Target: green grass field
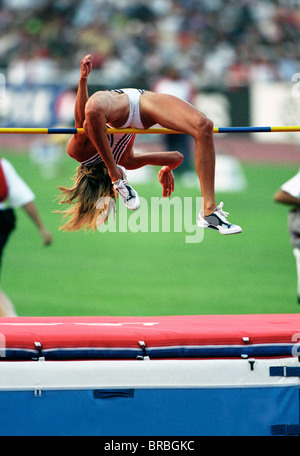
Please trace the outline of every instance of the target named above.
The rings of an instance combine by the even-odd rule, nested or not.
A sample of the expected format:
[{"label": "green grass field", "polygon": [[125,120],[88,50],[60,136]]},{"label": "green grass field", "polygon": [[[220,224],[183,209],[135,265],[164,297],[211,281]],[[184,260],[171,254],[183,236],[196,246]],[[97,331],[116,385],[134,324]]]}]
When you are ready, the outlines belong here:
[{"label": "green grass field", "polygon": [[[3,290],[10,296],[20,316],[47,316],[98,315],[131,316],[210,314],[291,313],[298,313],[300,308],[296,300],[296,270],[287,228],[287,208],[273,202],[273,195],[280,185],[297,171],[296,166],[270,165],[242,165],[248,184],[247,189],[239,193],[217,194],[217,201],[223,201],[230,212],[229,220],[242,226],[244,233],[233,236],[223,236],[213,231],[206,231],[202,243],[185,243],[185,233],[151,233],[81,232],[71,233],[59,232],[60,216],[51,212],[59,207],[54,200],[58,184],[70,184],[69,178],[74,174],[76,163],[66,158],[61,164],[59,175],[45,180],[38,165],[33,163],[27,155],[2,153],[2,157],[7,157],[35,192],[36,202],[44,222],[54,235],[54,244],[47,248],[43,247],[36,229],[21,209],[17,209],[18,225],[7,246],[4,257],[1,282]],[[161,196],[161,189],[159,183],[135,186],[142,197]],[[190,189],[177,184],[175,196],[199,196],[197,189]]]}]

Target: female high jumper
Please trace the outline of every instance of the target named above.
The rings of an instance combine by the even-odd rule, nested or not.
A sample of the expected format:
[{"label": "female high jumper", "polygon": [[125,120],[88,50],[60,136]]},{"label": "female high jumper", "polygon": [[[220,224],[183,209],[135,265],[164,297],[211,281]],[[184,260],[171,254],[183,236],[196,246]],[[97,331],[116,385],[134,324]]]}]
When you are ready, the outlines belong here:
[{"label": "female high jumper", "polygon": [[174,96],[136,89],[122,89],[96,92],[89,99],[87,85],[87,80],[92,68],[92,57],[89,53],[82,61],[78,88],[75,105],[75,128],[84,128],[84,134],[74,134],[67,145],[67,153],[79,163],[73,188],[60,187],[62,198],[60,202],[70,204],[70,208],[62,212],[68,220],[61,228],[68,231],[82,229],[96,229],[99,216],[105,209],[97,204],[100,198],[110,197],[114,199],[118,196],[129,209],[134,210],[139,207],[139,198],[137,193],[126,180],[126,169],[135,169],[148,165],[162,166],[157,176],[163,188],[163,197],[169,197],[174,190],[174,176],[172,170],[181,164],[183,157],[179,152],[161,152],[134,154],[133,147],[135,134],[108,134],[107,127],[120,129],[129,127],[147,129],[156,124],[169,129],[185,132],[193,137],[195,142],[195,167],[199,180],[202,197],[202,207],[197,220],[198,227],[216,229],[222,234],[241,233],[241,227],[227,222],[228,213],[222,211],[223,203],[217,206],[215,199],[214,183],[215,175],[215,153],[213,137],[213,124],[208,118],[192,105]]}]

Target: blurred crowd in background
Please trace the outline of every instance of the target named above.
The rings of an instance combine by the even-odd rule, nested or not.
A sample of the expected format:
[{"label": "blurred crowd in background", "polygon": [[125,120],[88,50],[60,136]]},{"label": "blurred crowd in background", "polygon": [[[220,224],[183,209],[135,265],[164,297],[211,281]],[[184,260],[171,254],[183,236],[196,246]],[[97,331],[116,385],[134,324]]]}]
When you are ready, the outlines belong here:
[{"label": "blurred crowd in background", "polygon": [[84,0],[1,0],[0,5],[0,71],[6,75],[7,82],[15,84],[34,83],[56,83],[77,84],[79,63],[85,54],[92,53],[94,58],[94,68],[90,82],[109,87],[137,86],[147,88],[151,87],[157,77],[163,74],[166,68],[172,66],[185,78],[189,79],[196,87],[236,87],[247,86],[256,81],[290,81],[292,74],[299,71],[300,5],[298,0]]}]

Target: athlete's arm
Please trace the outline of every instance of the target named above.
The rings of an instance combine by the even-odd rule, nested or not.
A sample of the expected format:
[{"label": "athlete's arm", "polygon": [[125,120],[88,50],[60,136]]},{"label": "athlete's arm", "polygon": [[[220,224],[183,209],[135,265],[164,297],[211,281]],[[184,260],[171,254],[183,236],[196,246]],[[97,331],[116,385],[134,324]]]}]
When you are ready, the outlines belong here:
[{"label": "athlete's arm", "polygon": [[294,197],[288,193],[282,190],[279,190],[275,193],[274,198],[275,202],[276,202],[288,205],[293,205],[300,206],[300,199],[296,197]]},{"label": "athlete's arm", "polygon": [[126,156],[123,161],[121,160],[120,164],[124,166],[125,168],[130,169],[137,169],[147,165],[167,166],[171,170],[176,168],[181,164],[183,159],[183,155],[176,151],[174,152],[160,152],[137,154],[132,154],[128,155],[126,152]]},{"label": "athlete's arm", "polygon": [[81,62],[81,68],[79,81],[76,99],[75,106],[75,128],[82,128],[85,118],[85,106],[89,98],[88,94],[87,81],[92,68],[92,56],[89,54],[83,58]]},{"label": "athlete's arm", "polygon": [[[92,56],[89,54],[82,59],[81,64],[80,76],[78,86],[74,112],[75,118],[75,128],[83,128],[85,117],[85,106],[89,98],[88,93],[88,89],[87,84],[88,76],[91,71],[92,67]],[[83,147],[87,139],[85,134],[74,134],[70,139],[67,146],[67,150],[70,156],[72,156],[74,152],[74,148]]]},{"label": "athlete's arm", "polygon": [[162,186],[162,196],[165,197],[171,196],[171,194],[174,190],[174,175],[172,171],[181,164],[183,159],[183,155],[177,151],[173,152],[161,152],[138,154],[134,154],[132,148],[127,152],[123,162],[120,163],[128,169],[136,169],[148,165],[155,165],[162,166],[158,174],[158,179]]}]

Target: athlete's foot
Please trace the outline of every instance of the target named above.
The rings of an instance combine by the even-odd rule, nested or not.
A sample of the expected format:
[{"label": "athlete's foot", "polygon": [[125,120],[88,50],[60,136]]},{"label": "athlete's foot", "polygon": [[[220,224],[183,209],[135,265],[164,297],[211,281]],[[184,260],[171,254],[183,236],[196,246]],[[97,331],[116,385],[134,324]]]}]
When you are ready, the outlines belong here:
[{"label": "athlete's foot", "polygon": [[119,194],[120,198],[127,207],[127,208],[131,210],[135,210],[139,208],[140,204],[140,202],[138,194],[130,185],[127,180],[127,176],[126,169],[120,165],[116,165],[121,169],[122,173],[122,178],[113,183],[113,186],[117,193]]},{"label": "athlete's foot", "polygon": [[242,229],[240,226],[232,224],[228,222],[227,217],[229,213],[223,211],[223,202],[221,202],[216,208],[214,212],[204,217],[200,212],[197,219],[197,223],[198,227],[203,228],[208,228],[213,229],[219,231],[222,235],[242,233]]}]

